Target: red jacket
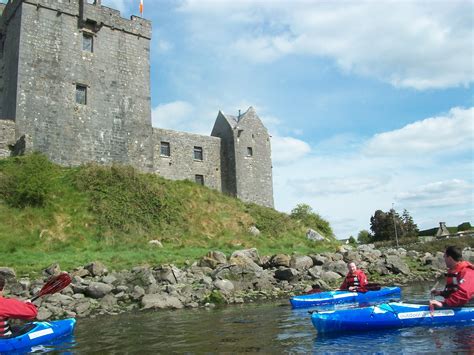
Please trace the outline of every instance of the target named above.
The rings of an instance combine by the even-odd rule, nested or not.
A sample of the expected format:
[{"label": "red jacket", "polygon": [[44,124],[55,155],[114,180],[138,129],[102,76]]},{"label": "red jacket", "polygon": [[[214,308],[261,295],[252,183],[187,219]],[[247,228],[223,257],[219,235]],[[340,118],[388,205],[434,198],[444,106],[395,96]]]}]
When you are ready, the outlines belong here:
[{"label": "red jacket", "polygon": [[455,307],[459,307],[469,302],[474,295],[474,266],[470,263],[466,261],[460,261],[453,270],[449,270],[447,275],[445,291],[442,292],[442,296],[446,299],[442,302],[444,306]]},{"label": "red jacket", "polygon": [[340,287],[341,290],[345,290],[350,288],[349,287],[353,286],[357,287],[357,291],[359,291],[364,292],[368,283],[367,277],[366,276],[362,270],[358,269],[353,273],[349,272],[346,276],[341,286]]},{"label": "red jacket", "polygon": [[2,337],[11,335],[11,330],[9,324],[9,318],[24,319],[28,320],[33,319],[37,316],[37,310],[36,306],[29,302],[25,302],[14,299],[9,299],[0,297],[0,337]]}]

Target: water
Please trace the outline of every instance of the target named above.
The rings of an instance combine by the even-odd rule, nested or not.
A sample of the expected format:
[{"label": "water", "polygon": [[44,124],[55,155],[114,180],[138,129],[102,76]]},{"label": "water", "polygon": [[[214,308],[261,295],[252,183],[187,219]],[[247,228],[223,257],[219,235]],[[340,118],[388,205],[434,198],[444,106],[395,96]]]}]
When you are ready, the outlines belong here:
[{"label": "water", "polygon": [[[336,352],[405,353],[474,352],[474,326],[455,327],[451,326],[410,328],[357,333],[332,336],[318,336],[310,320],[310,316],[306,309],[292,310],[287,300],[277,302],[232,306],[227,306],[222,308],[170,311],[151,311],[100,317],[92,319],[79,319],[74,338],[59,345],[42,349],[61,353],[67,351],[71,353],[182,353],[251,352],[280,353],[332,353]],[[432,284],[420,283],[402,289],[404,302],[427,303]]]}]

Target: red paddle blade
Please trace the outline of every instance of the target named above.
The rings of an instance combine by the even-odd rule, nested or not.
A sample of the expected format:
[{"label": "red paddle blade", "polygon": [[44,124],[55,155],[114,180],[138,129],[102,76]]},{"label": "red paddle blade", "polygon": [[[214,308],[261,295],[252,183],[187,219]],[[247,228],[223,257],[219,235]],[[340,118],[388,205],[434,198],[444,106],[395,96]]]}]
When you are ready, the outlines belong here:
[{"label": "red paddle blade", "polygon": [[38,293],[38,294],[33,297],[32,300],[34,300],[45,295],[49,294],[53,294],[60,291],[66,287],[70,284],[72,280],[69,274],[65,273],[61,273],[60,275],[54,276],[49,279]]}]

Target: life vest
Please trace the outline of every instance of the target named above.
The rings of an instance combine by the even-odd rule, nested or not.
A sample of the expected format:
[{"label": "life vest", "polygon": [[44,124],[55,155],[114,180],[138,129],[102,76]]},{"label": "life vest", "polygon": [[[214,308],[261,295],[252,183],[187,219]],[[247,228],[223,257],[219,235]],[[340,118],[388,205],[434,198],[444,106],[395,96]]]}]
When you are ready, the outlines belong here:
[{"label": "life vest", "polygon": [[359,273],[358,271],[360,270],[357,270],[353,273],[348,273],[346,277],[346,282],[347,288],[354,286],[355,287],[360,287]]},{"label": "life vest", "polygon": [[8,318],[6,318],[0,317],[0,337],[3,337],[11,335],[12,333],[9,325]]},{"label": "life vest", "polygon": [[474,266],[470,263],[466,261],[460,261],[456,266],[454,270],[450,270],[445,274],[446,278],[446,284],[444,292],[445,292],[447,296],[452,293],[458,290],[459,286],[459,284],[463,282],[464,281],[460,278],[460,274],[465,268],[469,268],[474,269]]}]

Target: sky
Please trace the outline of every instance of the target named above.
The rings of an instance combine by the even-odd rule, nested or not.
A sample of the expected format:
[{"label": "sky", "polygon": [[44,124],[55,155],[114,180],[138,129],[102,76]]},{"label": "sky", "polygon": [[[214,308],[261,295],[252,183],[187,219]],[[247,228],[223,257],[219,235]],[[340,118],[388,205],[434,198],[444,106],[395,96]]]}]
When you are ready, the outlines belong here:
[{"label": "sky", "polygon": [[[329,222],[338,238],[347,238],[370,228],[370,218],[376,210],[389,211],[393,206],[400,215],[406,208],[420,229],[434,228],[444,221],[451,227],[467,221],[474,224],[474,46],[474,0],[415,1],[361,0],[144,0],[144,18],[152,21],[153,31],[150,56],[151,68],[152,123],[156,127],[209,135],[219,110],[232,116],[253,106],[271,134],[275,209],[288,213],[300,203],[305,203]],[[139,14],[139,0],[102,0],[102,5],[119,9],[123,17]]]}]

